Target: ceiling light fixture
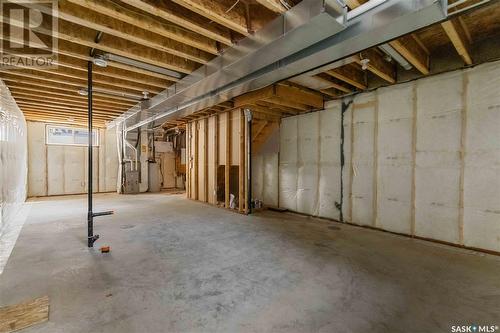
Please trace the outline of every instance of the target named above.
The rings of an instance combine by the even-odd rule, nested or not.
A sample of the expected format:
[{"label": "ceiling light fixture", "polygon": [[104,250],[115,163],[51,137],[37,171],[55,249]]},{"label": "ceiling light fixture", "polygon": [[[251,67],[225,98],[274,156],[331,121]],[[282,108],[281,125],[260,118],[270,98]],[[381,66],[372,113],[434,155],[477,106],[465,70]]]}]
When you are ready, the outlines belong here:
[{"label": "ceiling light fixture", "polygon": [[406,70],[408,70],[412,69],[412,65],[402,56],[390,45],[386,43],[379,46],[378,48],[384,52],[385,54],[389,56],[398,63]]},{"label": "ceiling light fixture", "polygon": [[84,96],[88,96],[88,90],[85,88],[81,88],[78,90],[78,94]]},{"label": "ceiling light fixture", "polygon": [[360,62],[362,66],[362,70],[367,70],[368,66],[368,64],[370,61],[370,59],[366,58],[362,59],[361,58]]},{"label": "ceiling light fixture", "polygon": [[92,61],[96,66],[103,67],[103,68],[107,67],[107,59],[105,55],[97,55],[95,56],[94,56]]}]

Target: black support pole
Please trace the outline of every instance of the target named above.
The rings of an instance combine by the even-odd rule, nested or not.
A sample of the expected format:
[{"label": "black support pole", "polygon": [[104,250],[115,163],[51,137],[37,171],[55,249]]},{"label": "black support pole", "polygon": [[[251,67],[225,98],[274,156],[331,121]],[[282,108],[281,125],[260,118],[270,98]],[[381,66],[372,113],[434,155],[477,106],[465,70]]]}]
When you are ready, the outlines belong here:
[{"label": "black support pole", "polygon": [[87,217],[88,229],[88,247],[92,248],[95,242],[99,239],[99,235],[94,235],[94,217],[104,216],[113,214],[113,211],[107,211],[95,213],[93,211],[93,146],[94,142],[92,118],[93,112],[93,83],[92,79],[93,61],[88,61],[88,85],[87,89],[88,93],[88,187],[88,213]]},{"label": "black support pole", "polygon": [[93,93],[93,87],[92,76],[93,64],[91,60],[88,63],[88,128],[88,214],[87,218],[88,228],[88,248],[93,247],[94,242],[100,237],[98,235],[94,235],[93,230],[93,194],[93,123],[92,125],[93,103],[92,99]]}]

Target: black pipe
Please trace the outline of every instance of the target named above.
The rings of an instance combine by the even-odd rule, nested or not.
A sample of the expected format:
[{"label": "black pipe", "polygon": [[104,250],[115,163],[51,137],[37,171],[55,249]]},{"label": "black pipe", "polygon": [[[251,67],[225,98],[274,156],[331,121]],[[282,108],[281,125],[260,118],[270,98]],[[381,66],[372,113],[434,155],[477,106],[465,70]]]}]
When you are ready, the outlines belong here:
[{"label": "black pipe", "polygon": [[92,114],[93,100],[92,102],[93,88],[92,75],[93,65],[92,61],[88,61],[88,127],[88,215],[87,219],[88,225],[88,247],[93,247],[94,242],[100,237],[93,234],[93,199],[92,197],[93,193],[93,139],[92,118]]},{"label": "black pipe", "polygon": [[89,60],[88,65],[88,137],[88,213],[87,217],[88,229],[88,246],[89,248],[93,247],[94,243],[99,239],[99,235],[94,235],[94,229],[93,231],[94,223],[93,218],[95,217],[109,215],[113,214],[113,211],[109,211],[94,213],[93,210],[93,126],[92,122],[93,108],[93,83],[92,78],[93,62]]}]

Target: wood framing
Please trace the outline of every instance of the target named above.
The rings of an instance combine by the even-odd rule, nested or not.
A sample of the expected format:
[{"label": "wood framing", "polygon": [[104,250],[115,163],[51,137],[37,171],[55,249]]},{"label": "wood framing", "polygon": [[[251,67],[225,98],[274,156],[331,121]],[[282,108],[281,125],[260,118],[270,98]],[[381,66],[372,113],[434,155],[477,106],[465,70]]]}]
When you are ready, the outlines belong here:
[{"label": "wood framing", "polygon": [[245,127],[245,117],[243,109],[240,109],[239,112],[239,171],[239,187],[238,185],[239,193],[239,201],[238,199],[239,207],[239,212],[245,212],[246,194],[245,184],[246,174],[245,154],[246,148]]},{"label": "wood framing", "polygon": [[467,65],[472,65],[472,59],[470,53],[470,48],[469,43],[467,38],[467,34],[463,26],[458,19],[454,19],[443,22],[441,25],[455,48],[457,52],[462,58]]},{"label": "wood framing", "polygon": [[225,192],[225,207],[229,209],[230,199],[230,176],[231,154],[231,122],[231,112],[229,111],[225,113]]},{"label": "wood framing", "polygon": [[199,198],[199,166],[198,168],[199,160],[199,151],[198,147],[199,143],[199,123],[200,122],[196,121],[192,124],[194,124],[193,135],[194,144],[193,159],[194,181],[193,186],[194,194],[193,199],[198,200]]},{"label": "wood framing", "polygon": [[396,82],[395,68],[394,65],[386,61],[379,52],[373,49],[369,49],[362,52],[358,55],[354,56],[354,58],[359,65],[363,65],[363,60],[365,59],[369,61],[366,64],[366,68],[371,72],[382,79],[392,84]]},{"label": "wood framing", "polygon": [[219,24],[246,36],[249,34],[244,8],[240,6],[232,0],[221,0],[217,1],[209,0],[172,0],[173,2],[201,15]]},{"label": "wood framing", "polygon": [[406,35],[395,40],[389,43],[390,45],[418,70],[425,75],[429,74],[429,56],[423,48],[415,41],[411,35]]},{"label": "wood framing", "polygon": [[246,149],[245,120],[242,108],[236,108],[223,112],[217,112],[188,122],[187,127],[186,145],[188,155],[193,162],[192,167],[187,167],[187,187],[188,197],[215,205],[223,204],[226,208],[230,208],[230,196],[234,195],[237,203],[235,209],[244,214],[246,207]]}]

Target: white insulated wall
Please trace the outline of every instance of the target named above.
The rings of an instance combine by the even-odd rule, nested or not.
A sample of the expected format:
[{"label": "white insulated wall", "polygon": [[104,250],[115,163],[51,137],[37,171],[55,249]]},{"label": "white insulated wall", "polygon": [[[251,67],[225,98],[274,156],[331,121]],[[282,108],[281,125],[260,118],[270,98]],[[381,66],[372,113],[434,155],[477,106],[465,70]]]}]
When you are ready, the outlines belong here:
[{"label": "white insulated wall", "polygon": [[[88,169],[87,148],[79,146],[47,145],[45,135],[47,124],[39,122],[28,122],[28,197],[86,193],[87,189],[87,175]],[[109,192],[117,190],[118,163],[116,136],[116,131],[100,129],[99,134],[100,146],[94,148],[94,179],[93,186],[96,192]]]},{"label": "white insulated wall", "polygon": [[[390,231],[500,252],[500,62],[481,65],[471,69],[434,76],[357,95],[353,103],[344,114],[344,147],[345,163],[342,175],[344,189],[342,212],[345,221],[379,228]],[[283,119],[281,128],[279,171],[279,205],[290,210],[312,215],[336,219],[340,219],[340,210],[336,207],[341,203],[340,182],[341,107],[339,102],[329,103],[326,110]]]},{"label": "white insulated wall", "polygon": [[[2,237],[10,230],[12,230],[13,222],[26,198],[27,158],[27,143],[26,122],[24,116],[14,100],[5,84],[0,79],[0,265],[2,260],[2,251],[8,247],[8,243],[4,243]],[[0,274],[3,267],[0,266]]]}]

